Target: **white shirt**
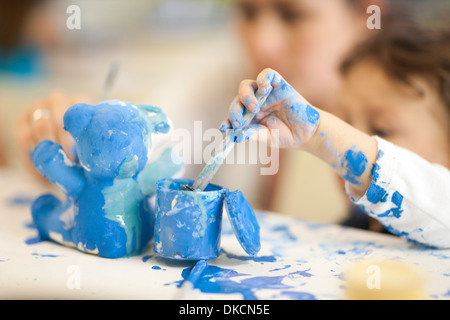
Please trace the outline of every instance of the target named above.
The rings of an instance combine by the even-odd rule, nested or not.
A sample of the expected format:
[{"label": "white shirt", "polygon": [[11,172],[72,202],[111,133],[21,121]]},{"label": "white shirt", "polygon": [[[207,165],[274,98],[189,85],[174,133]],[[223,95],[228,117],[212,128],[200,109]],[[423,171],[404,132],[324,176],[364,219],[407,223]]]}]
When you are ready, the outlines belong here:
[{"label": "white shirt", "polygon": [[[360,206],[365,213],[379,221],[392,233],[426,245],[441,248],[450,248],[450,171],[441,165],[430,163],[414,153],[394,145],[378,137],[375,137],[378,143],[378,155],[376,163],[373,168],[373,176],[372,181],[366,193],[359,200],[353,200],[356,205]],[[348,187],[349,182],[346,182],[346,193],[353,199]]]}]

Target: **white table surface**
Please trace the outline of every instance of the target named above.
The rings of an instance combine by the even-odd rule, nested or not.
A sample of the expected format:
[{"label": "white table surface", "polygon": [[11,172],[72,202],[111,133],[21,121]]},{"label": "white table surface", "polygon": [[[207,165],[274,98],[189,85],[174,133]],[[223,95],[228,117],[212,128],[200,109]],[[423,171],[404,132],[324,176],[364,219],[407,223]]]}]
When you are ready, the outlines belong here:
[{"label": "white table surface", "polygon": [[[226,219],[224,221],[222,235],[222,254],[216,259],[209,261],[207,273],[200,286],[189,293],[187,299],[346,299],[345,271],[354,263],[366,259],[385,259],[405,262],[413,265],[425,275],[428,299],[450,299],[450,250],[440,250],[423,247],[393,236],[327,224],[314,223],[288,217],[279,214],[256,211],[261,230],[261,251],[256,258],[248,257],[238,244]],[[45,191],[33,181],[13,172],[2,170],[0,174],[0,299],[173,299],[178,292],[183,270],[193,266],[192,262],[171,261],[155,256],[151,246],[141,255],[127,258],[107,259],[85,253],[50,242],[36,242],[37,232],[31,225],[30,205],[29,201]]]}]

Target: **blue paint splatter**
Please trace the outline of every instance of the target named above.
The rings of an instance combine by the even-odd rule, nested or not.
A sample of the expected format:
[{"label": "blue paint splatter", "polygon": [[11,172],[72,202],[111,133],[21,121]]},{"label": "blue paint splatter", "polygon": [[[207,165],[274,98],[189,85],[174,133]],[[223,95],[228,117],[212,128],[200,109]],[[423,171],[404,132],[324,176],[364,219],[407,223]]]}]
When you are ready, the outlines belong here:
[{"label": "blue paint splatter", "polygon": [[397,191],[395,191],[392,196],[391,201],[394,206],[396,206],[392,208],[383,213],[379,214],[378,217],[389,217],[400,218],[403,211],[401,208],[403,200],[403,196]]},{"label": "blue paint splatter", "polygon": [[283,291],[282,290],[281,295],[287,296],[289,299],[298,300],[317,300],[315,296],[309,293],[305,292],[299,292],[287,291]]},{"label": "blue paint splatter", "polygon": [[26,239],[25,242],[27,245],[31,245],[42,242],[46,241],[46,239],[42,239],[38,234],[38,236]]},{"label": "blue paint splatter", "polygon": [[280,226],[275,226],[270,229],[274,232],[280,232],[284,235],[286,239],[294,241],[298,240],[297,239],[297,237],[291,233],[288,226],[286,225],[278,225]]},{"label": "blue paint splatter", "polygon": [[[294,287],[283,283],[283,279],[301,276],[302,277],[310,277],[313,275],[306,270],[293,272],[284,276],[274,276],[270,277],[266,276],[260,276],[243,279],[238,282],[233,280],[234,277],[247,276],[247,274],[243,274],[231,269],[225,269],[220,267],[208,265],[203,274],[204,275],[195,282],[194,287],[204,293],[229,294],[241,294],[245,300],[257,300],[256,292],[262,289],[291,289]],[[182,271],[182,278],[185,279],[190,275],[191,268],[187,268]],[[295,298],[295,293],[288,293],[290,297]],[[180,287],[184,280],[178,281],[178,286]],[[299,294],[297,298],[307,296]]]},{"label": "blue paint splatter", "polygon": [[243,256],[234,254],[227,252],[223,249],[221,249],[221,252],[225,254],[227,258],[235,259],[243,261],[265,262],[274,262],[276,261],[276,257],[272,256]]},{"label": "blue paint splatter", "polygon": [[146,255],[142,257],[142,261],[145,263],[146,262],[154,256],[152,255]]},{"label": "blue paint splatter", "polygon": [[379,202],[386,202],[388,194],[386,190],[383,188],[377,185],[372,183],[368,189],[366,193],[367,200],[374,204],[375,204]]},{"label": "blue paint splatter", "polygon": [[44,254],[32,253],[33,256],[44,257],[49,257],[51,258],[60,257],[60,255],[48,254]]},{"label": "blue paint splatter", "polygon": [[291,267],[291,265],[286,265],[280,268],[276,268],[268,271],[271,272],[278,271],[287,269]]},{"label": "blue paint splatter", "polygon": [[33,200],[32,198],[19,195],[17,196],[15,196],[7,200],[7,205],[12,206],[27,206],[31,204]]}]

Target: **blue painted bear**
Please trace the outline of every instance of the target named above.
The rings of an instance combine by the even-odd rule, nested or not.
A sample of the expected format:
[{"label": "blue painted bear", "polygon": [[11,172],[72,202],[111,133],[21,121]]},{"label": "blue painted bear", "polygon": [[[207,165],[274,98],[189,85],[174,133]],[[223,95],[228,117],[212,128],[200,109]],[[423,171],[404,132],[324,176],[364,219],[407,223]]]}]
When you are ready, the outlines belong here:
[{"label": "blue painted bear", "polygon": [[75,247],[82,251],[97,254],[102,257],[115,258],[139,254],[153,237],[154,229],[154,211],[148,200],[155,192],[157,180],[173,176],[181,172],[183,165],[180,159],[173,157],[172,149],[167,143],[171,126],[165,114],[157,107],[132,104],[118,100],[110,100],[94,105],[80,103],[69,108],[64,116],[64,128],[74,137],[77,162],[72,162],[59,144],[46,140],[37,145],[32,154],[33,163],[40,172],[52,182],[67,196],[63,201],[51,194],[42,195],[32,203],[32,217],[42,239],[48,239],[66,245]]}]

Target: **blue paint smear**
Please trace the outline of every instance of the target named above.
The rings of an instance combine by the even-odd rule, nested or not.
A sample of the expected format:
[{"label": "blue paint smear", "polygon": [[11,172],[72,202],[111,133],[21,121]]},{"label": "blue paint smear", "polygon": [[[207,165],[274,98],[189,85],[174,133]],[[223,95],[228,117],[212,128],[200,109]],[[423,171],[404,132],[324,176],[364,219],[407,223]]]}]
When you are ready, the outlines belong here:
[{"label": "blue paint smear", "polygon": [[373,182],[377,182],[379,177],[379,173],[380,167],[378,163],[381,158],[382,158],[384,154],[382,150],[379,150],[377,155],[377,159],[376,163],[372,165],[371,175],[372,177]]},{"label": "blue paint smear", "polygon": [[[262,289],[291,289],[294,287],[283,283],[284,278],[301,276],[304,277],[308,277],[313,276],[306,270],[293,272],[284,276],[260,276],[243,279],[238,282],[232,279],[241,276],[247,276],[247,274],[243,274],[231,269],[227,269],[209,265],[204,271],[202,277],[195,282],[194,287],[204,293],[229,294],[241,294],[245,300],[257,300],[255,293]],[[182,278],[186,280],[190,273],[192,268],[187,268],[182,271]],[[298,293],[297,298],[306,297],[303,293]],[[287,294],[292,298],[296,297],[294,293]],[[184,280],[178,281],[178,287],[180,287]]]},{"label": "blue paint smear", "polygon": [[46,254],[44,254],[32,253],[32,255],[40,257],[49,257],[51,258],[60,257],[60,255]]},{"label": "blue paint smear", "polygon": [[379,214],[378,217],[389,217],[400,218],[403,211],[401,208],[403,200],[403,196],[397,191],[395,191],[392,196],[391,201],[391,202],[396,206],[392,208],[383,213]]},{"label": "blue paint smear", "polygon": [[245,256],[237,255],[227,252],[223,249],[221,249],[221,252],[225,254],[227,258],[235,259],[243,261],[265,262],[276,262],[276,257],[272,256]]},{"label": "blue paint smear", "polygon": [[291,267],[291,265],[285,265],[285,266],[281,268],[276,268],[268,271],[271,272],[278,271],[287,269]]},{"label": "blue paint smear", "polygon": [[146,262],[154,256],[152,255],[147,255],[142,257],[142,261],[145,263]]},{"label": "blue paint smear", "polygon": [[158,266],[156,266],[156,265],[151,268],[154,270],[162,270],[162,268]]},{"label": "blue paint smear", "polygon": [[346,174],[342,177],[346,180],[354,184],[360,185],[359,179],[366,169],[368,163],[367,159],[362,151],[357,152],[355,151],[356,147],[354,144],[351,149],[347,150],[344,155],[346,162],[345,166],[347,170]]},{"label": "blue paint smear", "polygon": [[286,225],[279,225],[271,228],[272,231],[275,232],[281,232],[285,237],[287,239],[292,241],[296,241],[297,239],[297,237],[295,235],[291,233],[288,226]]},{"label": "blue paint smear", "polygon": [[283,291],[280,293],[284,296],[286,296],[290,299],[297,300],[317,300],[315,296],[309,293],[305,292],[299,292],[287,291]]},{"label": "blue paint smear", "polygon": [[32,198],[19,195],[17,196],[15,196],[7,200],[7,205],[10,206],[27,206],[31,204],[33,200]]},{"label": "blue paint smear", "polygon": [[368,189],[366,193],[367,200],[374,204],[375,204],[379,202],[386,202],[388,194],[386,190],[383,188],[377,185],[372,183]]},{"label": "blue paint smear", "polygon": [[289,118],[299,123],[304,124],[309,124],[315,126],[316,126],[318,121],[320,117],[319,113],[313,108],[310,105],[302,103],[293,103],[290,107],[292,113]]},{"label": "blue paint smear", "polygon": [[31,238],[26,239],[25,242],[27,245],[31,245],[42,242],[46,241],[46,239],[42,239],[38,234],[38,236]]}]

